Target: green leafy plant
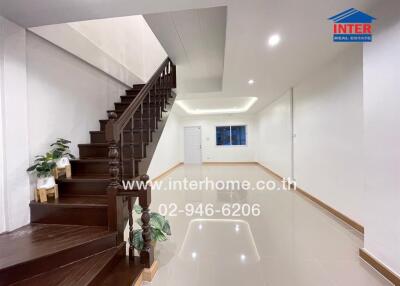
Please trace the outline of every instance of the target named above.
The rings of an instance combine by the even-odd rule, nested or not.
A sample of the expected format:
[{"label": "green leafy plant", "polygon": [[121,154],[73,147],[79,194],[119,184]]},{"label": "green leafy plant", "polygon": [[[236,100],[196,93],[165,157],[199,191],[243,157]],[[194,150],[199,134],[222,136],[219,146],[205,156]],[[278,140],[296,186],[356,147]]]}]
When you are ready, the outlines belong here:
[{"label": "green leafy plant", "polygon": [[52,150],[51,152],[54,160],[57,160],[63,157],[68,157],[69,159],[73,159],[76,157],[75,156],[71,154],[69,149],[69,145],[71,142],[71,141],[61,138],[57,138],[57,141],[51,144],[50,146],[54,148]]},{"label": "green leafy plant", "polygon": [[[171,230],[169,222],[166,218],[158,213],[154,212],[150,212],[150,220],[149,222],[151,234],[151,239],[154,243],[158,241],[166,241],[171,234]],[[142,229],[136,229],[133,233],[133,240],[131,242],[136,250],[142,250],[144,243],[142,236]],[[134,209],[137,214],[142,214],[142,208],[135,204]],[[140,218],[136,220],[137,223],[141,228],[142,222]]]},{"label": "green leafy plant", "polygon": [[56,166],[56,164],[52,155],[52,153],[48,152],[47,151],[46,155],[39,155],[35,157],[35,159],[34,164],[27,169],[28,172],[36,172],[37,176],[40,177],[48,177],[52,175],[52,171]]}]

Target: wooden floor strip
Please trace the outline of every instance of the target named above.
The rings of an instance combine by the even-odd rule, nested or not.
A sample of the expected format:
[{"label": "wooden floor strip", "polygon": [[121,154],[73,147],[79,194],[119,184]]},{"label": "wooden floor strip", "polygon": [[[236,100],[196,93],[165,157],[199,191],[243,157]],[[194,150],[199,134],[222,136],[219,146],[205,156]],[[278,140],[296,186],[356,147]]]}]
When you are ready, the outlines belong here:
[{"label": "wooden floor strip", "polygon": [[[322,201],[305,191],[298,187],[296,187],[295,191],[307,198],[332,214],[339,219],[355,229],[356,230],[363,234],[364,234],[364,227],[360,224],[339,211],[328,205]],[[282,179],[282,177],[268,168],[258,163],[266,172],[280,179]]]},{"label": "wooden floor strip", "polygon": [[367,263],[371,266],[396,286],[400,286],[400,276],[399,276],[383,264],[377,259],[370,254],[364,249],[360,249],[359,252],[360,257]]}]

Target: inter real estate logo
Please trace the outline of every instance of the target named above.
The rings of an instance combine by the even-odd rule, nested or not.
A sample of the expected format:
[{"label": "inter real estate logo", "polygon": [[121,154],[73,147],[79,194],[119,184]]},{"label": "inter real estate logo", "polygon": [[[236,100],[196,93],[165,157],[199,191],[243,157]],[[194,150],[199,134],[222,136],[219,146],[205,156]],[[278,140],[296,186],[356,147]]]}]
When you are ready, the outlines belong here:
[{"label": "inter real estate logo", "polygon": [[372,42],[372,22],[377,19],[369,15],[353,8],[351,8],[328,19],[334,21],[333,28],[333,42]]}]

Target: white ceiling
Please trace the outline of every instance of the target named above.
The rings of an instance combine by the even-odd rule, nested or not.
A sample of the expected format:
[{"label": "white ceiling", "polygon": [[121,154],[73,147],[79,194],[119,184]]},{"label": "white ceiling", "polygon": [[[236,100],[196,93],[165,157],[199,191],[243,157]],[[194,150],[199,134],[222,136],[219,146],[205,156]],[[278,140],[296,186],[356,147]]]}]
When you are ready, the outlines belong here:
[{"label": "white ceiling", "polygon": [[192,9],[205,8],[226,5],[228,0],[132,0],[38,0],[0,0],[0,14],[12,21],[24,27],[31,27],[54,24],[82,21],[87,20],[146,14]]},{"label": "white ceiling", "polygon": [[217,91],[222,89],[222,85],[225,45],[226,17],[226,7],[219,7],[215,8],[200,9],[147,15],[143,16],[171,58],[178,67],[178,85],[179,93],[202,92],[208,92]]},{"label": "white ceiling", "polygon": [[[350,44],[332,42],[332,24],[328,21],[329,17],[349,8],[354,8],[373,14],[372,7],[379,4],[379,0],[200,0],[82,0],[56,1],[52,0],[0,0],[0,13],[10,19],[22,25],[29,26],[137,14],[145,14],[151,28],[166,50],[178,63],[179,99],[207,99],[212,106],[214,98],[226,98],[227,104],[232,97],[259,97],[257,103],[250,109],[249,113],[257,112],[267,104],[273,101],[291,87],[307,77],[318,68],[325,65]],[[283,39],[278,46],[271,48],[266,43],[269,36],[278,32]],[[251,78],[257,81],[251,87],[246,82]],[[226,6],[226,11],[220,6]],[[211,9],[202,8],[219,7]]]},{"label": "white ceiling", "polygon": [[[196,72],[215,58],[209,58],[210,47],[217,51],[213,56],[223,57],[220,53],[222,41],[218,39],[216,31],[222,34],[223,23],[225,14],[214,12],[212,17],[220,17],[220,21],[216,19],[204,18],[209,23],[206,35],[202,33],[198,37],[199,25],[196,15],[200,13],[207,15],[223,8],[213,8],[154,14],[144,16],[149,25],[169,55],[176,59],[179,65],[178,82],[179,98],[184,100],[193,99],[207,99],[210,106],[218,104],[217,99],[225,98],[226,105],[230,105],[233,97],[259,97],[258,101],[247,113],[255,113],[284,93],[291,87],[298,83],[317,69],[328,63],[341,51],[352,44],[332,43],[332,24],[328,21],[329,17],[351,7],[355,7],[368,12],[370,6],[377,1],[357,0],[326,0],[322,1],[310,0],[255,0],[251,1],[233,0],[228,2],[224,62],[222,81],[222,89],[212,81],[208,82],[202,79],[208,74],[200,75]],[[271,48],[267,43],[269,36],[277,33],[281,35],[282,41],[278,46]],[[186,57],[193,54],[202,61],[191,61]],[[250,86],[247,81],[254,78],[255,84]]]}]

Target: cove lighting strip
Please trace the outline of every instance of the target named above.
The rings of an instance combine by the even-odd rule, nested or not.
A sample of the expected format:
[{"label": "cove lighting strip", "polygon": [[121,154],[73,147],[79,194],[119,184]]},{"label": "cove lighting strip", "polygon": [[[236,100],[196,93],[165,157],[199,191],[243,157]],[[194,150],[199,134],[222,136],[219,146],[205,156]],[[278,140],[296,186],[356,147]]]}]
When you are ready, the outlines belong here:
[{"label": "cove lighting strip", "polygon": [[189,114],[197,115],[214,114],[223,114],[242,113],[248,111],[254,104],[258,99],[257,97],[249,97],[247,102],[241,107],[228,108],[210,109],[197,109],[199,108],[194,109],[190,108],[184,101],[185,100],[179,100],[175,102],[183,109],[183,110]]}]

